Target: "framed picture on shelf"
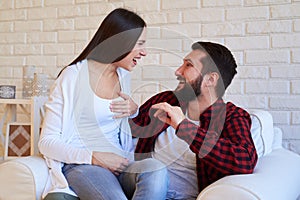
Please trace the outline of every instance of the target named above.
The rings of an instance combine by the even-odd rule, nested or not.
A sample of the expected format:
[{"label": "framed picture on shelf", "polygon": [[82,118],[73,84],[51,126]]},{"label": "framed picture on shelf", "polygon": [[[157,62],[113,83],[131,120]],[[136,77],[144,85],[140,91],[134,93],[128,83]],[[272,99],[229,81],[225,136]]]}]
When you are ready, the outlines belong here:
[{"label": "framed picture on shelf", "polygon": [[24,123],[14,122],[12,123],[8,123],[7,126],[5,150],[4,155],[4,159],[6,159],[24,156],[29,156],[30,154],[31,130],[31,124],[29,123]]}]

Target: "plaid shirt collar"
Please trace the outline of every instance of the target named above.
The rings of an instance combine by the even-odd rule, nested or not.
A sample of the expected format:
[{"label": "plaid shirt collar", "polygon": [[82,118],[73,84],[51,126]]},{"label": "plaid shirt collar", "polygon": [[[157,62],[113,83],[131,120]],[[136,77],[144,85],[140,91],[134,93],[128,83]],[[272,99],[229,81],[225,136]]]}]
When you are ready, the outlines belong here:
[{"label": "plaid shirt collar", "polygon": [[[217,116],[220,112],[222,110],[226,109],[226,104],[225,104],[223,99],[222,98],[218,98],[216,102],[215,102],[210,106],[200,115],[199,120],[200,120],[202,124],[202,122],[209,121],[213,116]],[[187,102],[179,101],[179,105],[182,109],[183,112],[186,112],[188,104]]]},{"label": "plaid shirt collar", "polygon": [[219,98],[216,102],[207,108],[200,116],[200,121],[204,121],[208,119],[211,119],[213,115],[217,115],[220,111],[221,110],[223,110],[226,106],[222,98]]}]

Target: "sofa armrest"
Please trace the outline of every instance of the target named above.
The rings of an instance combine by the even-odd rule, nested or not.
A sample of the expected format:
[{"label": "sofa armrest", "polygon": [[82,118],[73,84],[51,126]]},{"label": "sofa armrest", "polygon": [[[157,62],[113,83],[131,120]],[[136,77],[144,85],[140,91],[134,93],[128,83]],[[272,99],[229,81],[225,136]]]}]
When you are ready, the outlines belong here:
[{"label": "sofa armrest", "polygon": [[24,157],[11,160],[5,162],[0,165],[0,199],[11,200],[19,199],[22,200],[30,200],[35,199],[40,200],[45,187],[48,176],[48,168],[45,161],[42,157],[36,156],[27,156],[29,157]]},{"label": "sofa armrest", "polygon": [[273,151],[275,149],[282,148],[282,142],[283,134],[282,129],[278,127],[274,127],[274,137],[272,147]]},{"label": "sofa armrest", "polygon": [[261,200],[270,200],[297,199],[300,193],[299,189],[300,187],[300,156],[290,151],[283,148],[278,148],[267,155],[260,158],[253,174],[227,176],[206,187],[198,196],[197,200],[207,200],[230,199]]},{"label": "sofa armrest", "polygon": [[251,128],[251,133],[254,144],[259,158],[266,155],[272,151],[272,146],[274,137],[273,118],[269,111],[257,109],[252,109],[247,111],[249,112],[251,119],[252,123]]}]

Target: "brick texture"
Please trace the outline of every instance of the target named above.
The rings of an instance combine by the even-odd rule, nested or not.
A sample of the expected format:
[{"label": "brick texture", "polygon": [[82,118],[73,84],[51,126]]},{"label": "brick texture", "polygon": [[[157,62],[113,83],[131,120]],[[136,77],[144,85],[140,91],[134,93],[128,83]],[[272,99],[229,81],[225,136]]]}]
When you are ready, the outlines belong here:
[{"label": "brick texture", "polygon": [[119,7],[124,7],[135,11],[143,17],[148,25],[147,57],[142,60],[132,74],[132,86],[133,98],[140,104],[155,93],[169,89],[174,89],[177,83],[174,73],[177,67],[181,65],[182,59],[190,49],[192,42],[199,40],[208,40],[224,44],[231,50],[238,63],[238,74],[225,95],[224,99],[246,108],[256,108],[269,110],[273,115],[275,124],[283,129],[284,146],[300,154],[300,43],[300,0],[266,0],[262,1],[254,0],[185,0],[87,0],[2,0],[0,4],[0,84],[15,84],[19,93],[22,86],[22,66],[29,65],[35,65],[40,72],[44,72],[48,74],[52,83],[60,69],[71,62],[82,51],[94,34],[104,17],[113,9]]}]

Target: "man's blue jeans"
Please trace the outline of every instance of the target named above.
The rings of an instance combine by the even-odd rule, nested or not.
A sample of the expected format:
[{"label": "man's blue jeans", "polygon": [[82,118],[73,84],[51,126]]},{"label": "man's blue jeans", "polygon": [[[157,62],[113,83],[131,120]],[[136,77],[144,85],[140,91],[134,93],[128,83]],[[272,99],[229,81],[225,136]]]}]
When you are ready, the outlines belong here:
[{"label": "man's blue jeans", "polygon": [[71,188],[78,196],[81,200],[125,200],[129,199],[136,200],[165,200],[168,187],[168,175],[166,167],[155,159],[150,158],[140,161],[136,161],[129,165],[125,172],[116,177],[113,173],[106,169],[98,166],[90,165],[86,165],[68,164],[63,167],[63,172]]}]

